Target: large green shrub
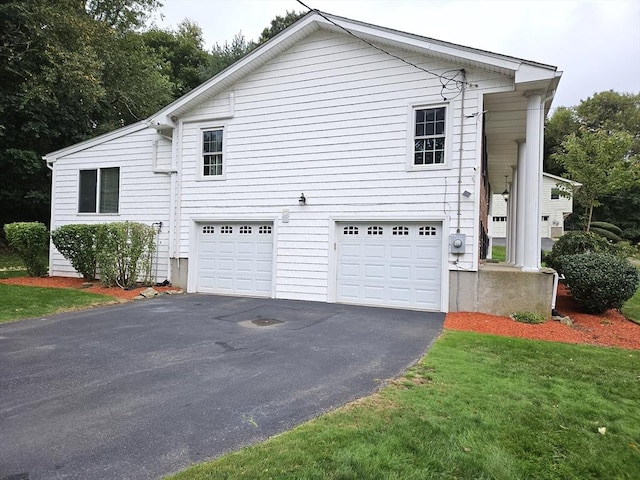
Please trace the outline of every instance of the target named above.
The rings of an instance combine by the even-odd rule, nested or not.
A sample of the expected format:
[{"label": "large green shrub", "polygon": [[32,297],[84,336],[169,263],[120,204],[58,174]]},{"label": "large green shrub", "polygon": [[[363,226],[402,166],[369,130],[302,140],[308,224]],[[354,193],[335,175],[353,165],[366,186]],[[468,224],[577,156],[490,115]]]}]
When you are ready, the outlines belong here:
[{"label": "large green shrub", "polygon": [[627,261],[610,254],[594,253],[585,253],[563,257],[562,265],[566,281],[576,302],[588,313],[601,313],[611,308],[621,308],[625,301],[632,297],[637,290],[639,278],[638,270]]},{"label": "large green shrub", "polygon": [[615,255],[617,254],[616,246],[611,243],[601,236],[590,232],[580,231],[569,231],[554,243],[552,250],[544,259],[545,264],[563,274],[563,266],[562,257],[569,255],[588,253],[607,253]]},{"label": "large green shrub", "polygon": [[29,276],[36,277],[44,276],[47,272],[48,268],[48,258],[49,234],[45,224],[38,222],[17,222],[4,225],[4,230],[8,245],[19,256],[26,266]]},{"label": "large green shrub", "polygon": [[132,222],[116,222],[118,223],[101,224],[97,232],[97,241],[99,246],[97,258],[101,282],[106,285],[117,285],[123,288],[130,288],[138,282],[149,283],[151,278],[152,258],[155,247],[155,229],[148,225]]},{"label": "large green shrub", "polygon": [[92,280],[96,278],[97,266],[97,253],[98,255],[97,234],[100,225],[78,224],[70,224],[62,226],[51,232],[51,236],[53,243],[57,249],[71,264],[75,270],[83,276],[85,280]]}]

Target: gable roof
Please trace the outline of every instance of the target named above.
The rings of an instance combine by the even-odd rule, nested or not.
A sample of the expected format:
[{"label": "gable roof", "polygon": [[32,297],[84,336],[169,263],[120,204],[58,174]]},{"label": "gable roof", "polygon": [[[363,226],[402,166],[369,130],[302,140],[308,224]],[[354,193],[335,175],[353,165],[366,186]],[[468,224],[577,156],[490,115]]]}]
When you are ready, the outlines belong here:
[{"label": "gable roof", "polygon": [[468,47],[353,20],[313,10],[292,25],[221,72],[150,117],[147,122],[153,128],[165,128],[174,126],[175,119],[228,88],[236,82],[316,31],[321,30],[354,35],[361,39],[383,48],[395,47],[409,52],[427,55],[447,61],[498,73],[512,77],[516,83],[540,80],[553,80],[559,77],[557,67]]}]

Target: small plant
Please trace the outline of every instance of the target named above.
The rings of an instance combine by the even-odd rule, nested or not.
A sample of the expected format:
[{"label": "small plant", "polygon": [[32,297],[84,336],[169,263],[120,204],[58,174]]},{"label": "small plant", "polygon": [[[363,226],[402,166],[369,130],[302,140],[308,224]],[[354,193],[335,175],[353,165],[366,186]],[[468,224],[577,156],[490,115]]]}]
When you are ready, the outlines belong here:
[{"label": "small plant", "polygon": [[530,324],[539,324],[545,322],[545,317],[539,313],[529,312],[515,312],[509,316],[514,320],[518,322]]},{"label": "small plant", "polygon": [[70,224],[62,226],[51,232],[52,241],[57,249],[71,264],[76,271],[82,275],[85,280],[92,280],[96,279],[98,246],[97,241],[97,232],[100,225],[74,224]]},{"label": "small plant", "polygon": [[155,229],[149,225],[133,222],[115,222],[101,225],[97,232],[97,242],[99,246],[97,258],[101,282],[106,285],[117,285],[124,289],[132,287],[139,281],[143,283],[149,283],[151,278],[152,256],[155,249]]},{"label": "small plant", "polygon": [[24,263],[27,269],[28,275],[34,277],[40,277],[46,275],[48,268],[48,263],[47,254],[49,243],[49,234],[45,224],[38,222],[17,222],[4,225],[4,230],[8,245],[21,259]]},{"label": "small plant", "polygon": [[637,289],[639,280],[638,270],[627,261],[610,254],[589,253],[567,256],[563,259],[563,268],[567,283],[576,302],[588,313],[602,313],[611,308],[620,309],[625,302],[633,296]]}]

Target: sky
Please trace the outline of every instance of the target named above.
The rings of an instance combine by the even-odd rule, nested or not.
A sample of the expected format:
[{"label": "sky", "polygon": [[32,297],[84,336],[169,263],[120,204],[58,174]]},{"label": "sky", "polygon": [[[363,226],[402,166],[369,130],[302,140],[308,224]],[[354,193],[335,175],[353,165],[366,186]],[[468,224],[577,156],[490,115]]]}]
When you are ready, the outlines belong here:
[{"label": "sky", "polygon": [[[606,90],[640,93],[640,0],[446,0],[302,0],[311,8],[352,19],[428,37],[556,66],[563,74],[552,106],[574,106],[595,93]],[[207,49],[230,40],[240,32],[249,40],[256,40],[276,15],[284,16],[287,11],[308,11],[295,0],[161,0],[164,6],[155,13],[152,20],[161,28],[173,28],[185,18],[195,21],[202,28]]]}]

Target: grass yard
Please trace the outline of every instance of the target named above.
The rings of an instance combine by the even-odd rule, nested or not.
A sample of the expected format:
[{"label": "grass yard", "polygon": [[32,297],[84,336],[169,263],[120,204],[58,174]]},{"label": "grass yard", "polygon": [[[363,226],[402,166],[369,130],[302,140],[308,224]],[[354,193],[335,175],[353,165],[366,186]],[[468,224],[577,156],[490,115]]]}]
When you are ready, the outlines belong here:
[{"label": "grass yard", "polygon": [[640,467],[640,392],[638,376],[640,369],[640,351],[570,345],[450,331],[442,336],[418,365],[380,392],[312,421],[263,443],[194,467],[174,476],[173,480],[196,479],[408,479],[543,479],[636,478]]},{"label": "grass yard", "polygon": [[115,302],[113,297],[85,292],[71,289],[46,288],[0,284],[0,323],[27,318],[33,318],[65,311],[71,311],[89,306],[109,304]]},{"label": "grass yard", "polygon": [[27,271],[21,259],[15,254],[4,248],[0,248],[0,279],[5,278],[10,278],[27,275]]},{"label": "grass yard", "polygon": [[506,247],[502,246],[492,246],[492,259],[504,262],[506,259]]}]

